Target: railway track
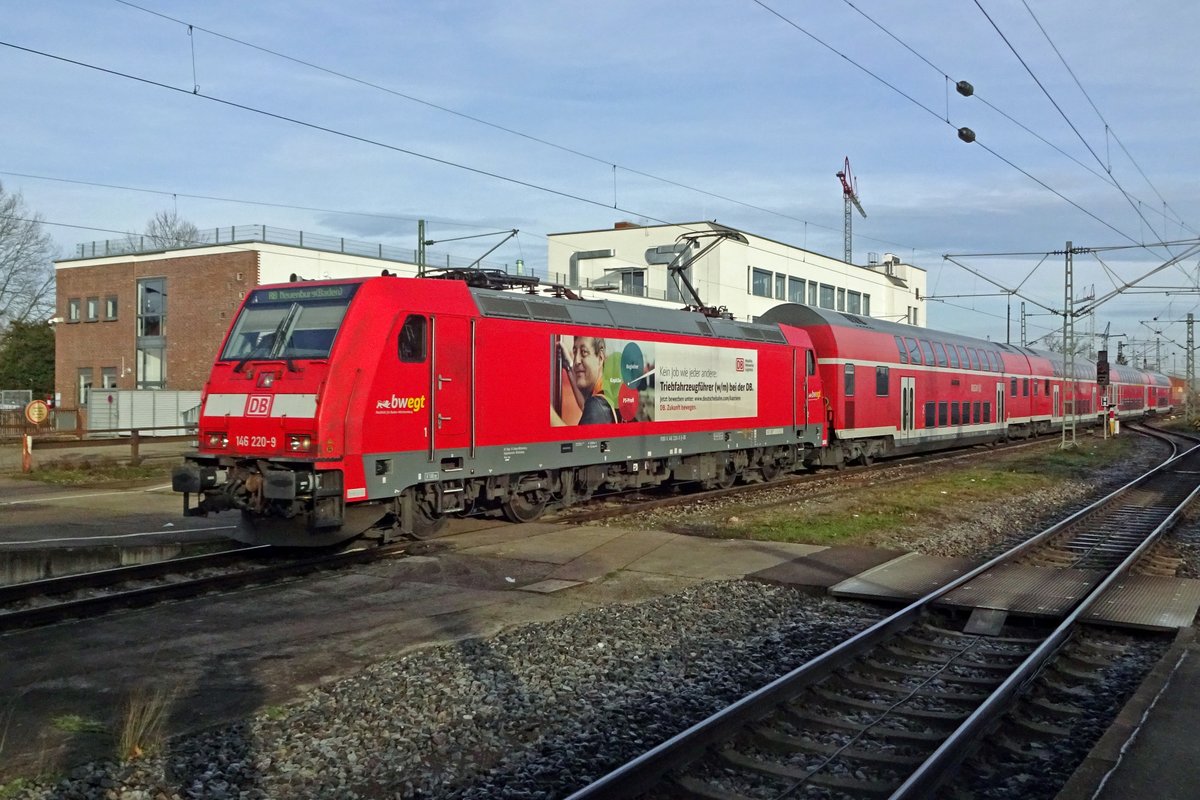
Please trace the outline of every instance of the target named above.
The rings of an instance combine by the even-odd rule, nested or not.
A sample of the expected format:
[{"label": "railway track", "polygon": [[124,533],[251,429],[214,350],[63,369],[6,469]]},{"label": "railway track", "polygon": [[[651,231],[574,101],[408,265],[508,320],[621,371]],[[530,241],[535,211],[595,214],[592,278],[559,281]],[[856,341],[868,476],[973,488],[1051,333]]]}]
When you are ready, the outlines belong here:
[{"label": "railway track", "polygon": [[[916,601],[867,630],[660,745],[572,795],[569,800],[682,797],[733,800],[752,798],[929,798],[987,732],[993,730],[1033,680],[1070,646],[1078,661],[1080,620],[1118,579],[1131,570],[1160,569],[1151,558],[1156,540],[1169,529],[1199,492],[1200,448],[1192,448],[1051,528]],[[981,608],[969,615],[945,607],[946,595],[982,577],[1022,564],[1049,565],[1075,582],[1063,590],[1081,598],[1060,616],[1019,620]],[[1016,736],[1054,736],[1056,726],[1026,719]],[[1146,431],[1172,443],[1177,452],[1180,435]]]},{"label": "railway track", "polygon": [[[980,457],[984,454],[1005,450],[1015,450],[1047,443],[1046,439],[999,443],[993,446],[979,445],[970,448],[876,461],[864,465],[846,466],[838,470],[826,469],[817,472],[786,476],[763,482],[736,485],[728,488],[690,491],[679,493],[677,485],[651,490],[629,490],[596,497],[584,508],[567,510],[547,516],[548,520],[566,523],[584,523],[616,518],[632,514],[685,505],[691,505],[732,497],[752,497],[756,494],[796,486],[802,486],[829,480],[834,476],[867,476],[904,466],[928,467],[941,463]],[[892,479],[898,482],[909,478],[905,476]],[[879,485],[892,481],[879,481],[874,485]],[[791,503],[794,497],[780,502]]]},{"label": "railway track", "polygon": [[391,545],[301,556],[281,555],[278,548],[263,545],[26,582],[0,587],[0,632],[49,624],[67,619],[97,616],[117,609],[142,606],[255,584],[272,582],[321,570],[339,568],[405,552],[411,541]]}]

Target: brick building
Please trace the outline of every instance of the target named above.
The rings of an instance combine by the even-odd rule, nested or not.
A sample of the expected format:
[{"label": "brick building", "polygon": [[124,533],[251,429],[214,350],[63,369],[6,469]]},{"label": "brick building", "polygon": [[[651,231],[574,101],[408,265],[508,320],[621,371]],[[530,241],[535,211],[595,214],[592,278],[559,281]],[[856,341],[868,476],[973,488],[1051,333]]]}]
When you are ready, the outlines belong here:
[{"label": "brick building", "polygon": [[383,268],[402,274],[415,274],[414,251],[255,226],[219,229],[206,234],[214,243],[166,250],[143,250],[129,241],[80,244],[77,257],[56,262],[55,375],[58,407],[68,410],[84,407],[93,388],[202,390],[213,359],[241,298],[256,285],[287,281],[293,273],[311,279],[378,275]]}]

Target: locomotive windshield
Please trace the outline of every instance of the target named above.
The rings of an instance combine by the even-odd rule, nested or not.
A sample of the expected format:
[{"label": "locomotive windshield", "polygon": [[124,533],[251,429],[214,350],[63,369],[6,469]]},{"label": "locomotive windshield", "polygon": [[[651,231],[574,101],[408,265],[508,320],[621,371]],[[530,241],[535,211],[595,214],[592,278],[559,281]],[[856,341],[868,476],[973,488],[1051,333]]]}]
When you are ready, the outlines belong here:
[{"label": "locomotive windshield", "polygon": [[311,287],[295,287],[254,290],[241,311],[220,357],[224,360],[247,361],[254,358],[275,359],[308,359],[328,357],[335,336],[351,299],[360,284]]}]

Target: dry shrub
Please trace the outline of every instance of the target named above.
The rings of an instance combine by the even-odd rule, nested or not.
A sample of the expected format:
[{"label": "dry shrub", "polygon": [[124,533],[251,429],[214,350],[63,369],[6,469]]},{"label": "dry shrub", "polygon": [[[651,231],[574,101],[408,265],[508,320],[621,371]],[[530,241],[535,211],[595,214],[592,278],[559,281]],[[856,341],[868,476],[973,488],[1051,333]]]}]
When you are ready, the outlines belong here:
[{"label": "dry shrub", "polygon": [[176,694],[174,688],[139,686],[130,692],[124,707],[118,741],[118,757],[122,760],[136,758],[147,752],[155,750],[162,742],[165,724]]}]

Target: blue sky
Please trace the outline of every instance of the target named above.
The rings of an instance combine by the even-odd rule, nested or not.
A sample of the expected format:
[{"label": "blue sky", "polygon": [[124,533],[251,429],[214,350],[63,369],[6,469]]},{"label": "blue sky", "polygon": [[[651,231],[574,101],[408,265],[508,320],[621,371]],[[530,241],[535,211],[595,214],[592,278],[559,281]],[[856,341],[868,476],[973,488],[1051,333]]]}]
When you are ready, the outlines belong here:
[{"label": "blue sky", "polygon": [[[1200,67],[1194,53],[1200,4],[1173,2],[950,0],[904,3],[862,0],[565,3],[533,0],[507,2],[229,1],[6,0],[1,45],[0,181],[42,216],[66,255],[76,243],[141,230],[156,211],[173,208],[201,228],[255,223],[414,247],[417,218],[427,219],[434,240],[517,227],[522,233],[489,260],[544,267],[547,233],[608,227],[618,220],[712,220],[837,257],[842,253],[842,197],[835,173],[849,156],[868,218],[854,218],[854,259],[891,251],[928,270],[931,326],[1005,340],[1005,298],[948,297],[998,291],[942,255],[1050,251],[1065,245],[1100,247],[1197,238],[1199,223]],[[1120,296],[1097,309],[1095,327],[1146,341],[1162,330],[1165,366],[1182,368],[1183,317],[1200,304],[1195,253],[1147,282],[1155,290]],[[959,258],[1003,286],[1056,309],[1063,305],[1063,257]],[[1187,249],[1177,245],[1076,256],[1076,295],[1104,295]],[[15,49],[10,44],[174,87],[176,91]],[[491,245],[481,238],[437,248],[473,258]],[[372,144],[231,106],[243,105],[365,139]],[[1053,316],[1030,318],[1030,339],[1058,326]],[[946,78],[971,81],[976,97],[957,96]],[[962,125],[974,129],[978,142],[964,145],[954,133]],[[1052,143],[1048,146],[995,109]]]}]

